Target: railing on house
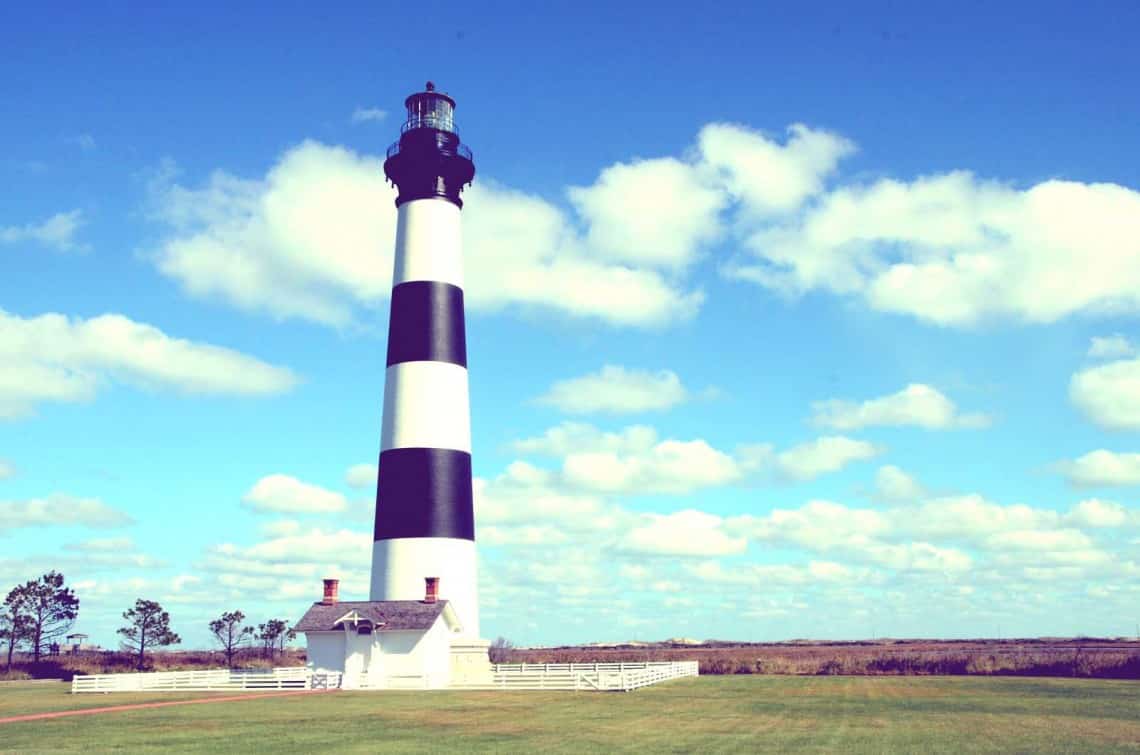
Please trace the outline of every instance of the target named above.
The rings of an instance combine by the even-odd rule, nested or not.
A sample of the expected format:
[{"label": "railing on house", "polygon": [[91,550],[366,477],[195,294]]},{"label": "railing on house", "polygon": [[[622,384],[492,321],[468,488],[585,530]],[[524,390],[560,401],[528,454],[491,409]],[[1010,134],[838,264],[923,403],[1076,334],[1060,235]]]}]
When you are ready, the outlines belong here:
[{"label": "railing on house", "polygon": [[340,686],[339,673],[335,679],[329,679],[329,674],[314,674],[310,669],[303,667],[282,667],[270,670],[234,671],[227,669],[93,675],[76,675],[72,681],[72,692],[179,691],[276,690],[322,688],[335,688]]}]

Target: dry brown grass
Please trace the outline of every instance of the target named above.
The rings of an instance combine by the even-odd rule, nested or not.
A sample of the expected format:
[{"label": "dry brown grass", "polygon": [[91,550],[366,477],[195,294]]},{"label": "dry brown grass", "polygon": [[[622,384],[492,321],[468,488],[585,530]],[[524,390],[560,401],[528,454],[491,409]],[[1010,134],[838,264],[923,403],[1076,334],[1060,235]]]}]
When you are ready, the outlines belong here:
[{"label": "dry brown grass", "polygon": [[[69,680],[75,675],[129,673],[136,670],[136,657],[132,654],[114,651],[103,651],[71,655],[49,656],[36,663],[29,659],[16,661],[8,678],[0,671],[0,679],[39,678],[53,678]],[[219,651],[163,651],[146,654],[146,671],[173,671],[224,668],[226,664],[224,654]],[[295,666],[305,664],[304,650],[290,649],[272,659],[264,657],[260,650],[247,649],[239,652],[235,659],[235,667],[243,669],[270,668],[277,666]]]},{"label": "dry brown grass", "polygon": [[546,663],[641,661],[698,661],[701,674],[863,675],[1002,675],[1140,679],[1140,643],[1091,640],[935,641],[887,641],[875,642],[825,643],[819,642],[693,646],[619,647],[612,648],[568,647],[510,650],[507,662]]}]

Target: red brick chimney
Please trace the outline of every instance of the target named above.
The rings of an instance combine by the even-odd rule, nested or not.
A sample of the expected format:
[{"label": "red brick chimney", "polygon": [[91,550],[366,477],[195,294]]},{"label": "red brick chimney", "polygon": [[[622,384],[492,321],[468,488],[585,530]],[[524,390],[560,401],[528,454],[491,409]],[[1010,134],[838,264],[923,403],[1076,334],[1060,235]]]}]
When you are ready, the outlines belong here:
[{"label": "red brick chimney", "polygon": [[337,603],[338,599],[338,579],[324,579],[323,582],[324,587],[323,592],[323,598],[321,603],[325,605],[333,605]]},{"label": "red brick chimney", "polygon": [[438,599],[439,577],[425,577],[425,603],[435,603]]}]

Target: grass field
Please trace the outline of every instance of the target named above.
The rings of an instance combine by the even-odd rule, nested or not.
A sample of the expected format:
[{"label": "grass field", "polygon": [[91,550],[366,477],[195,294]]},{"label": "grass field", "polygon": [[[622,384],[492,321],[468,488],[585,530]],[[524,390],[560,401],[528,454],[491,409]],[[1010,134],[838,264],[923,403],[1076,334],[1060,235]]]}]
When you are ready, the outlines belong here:
[{"label": "grass field", "polygon": [[[798,677],[745,675],[681,679],[629,693],[447,692],[346,692],[102,714],[0,725],[0,752],[196,751],[207,752],[309,752],[330,749],[340,752],[741,752],[765,750],[892,752],[1140,752],[1140,684],[1128,681],[952,677]],[[0,717],[72,708],[204,697],[200,694],[139,694],[71,696],[63,683],[0,686]]]}]

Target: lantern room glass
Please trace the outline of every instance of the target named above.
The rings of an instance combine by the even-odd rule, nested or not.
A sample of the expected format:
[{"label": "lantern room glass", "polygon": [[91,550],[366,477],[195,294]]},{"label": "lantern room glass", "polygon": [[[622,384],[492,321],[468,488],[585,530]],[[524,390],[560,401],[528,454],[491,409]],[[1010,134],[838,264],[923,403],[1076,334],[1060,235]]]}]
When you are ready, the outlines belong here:
[{"label": "lantern room glass", "polygon": [[453,117],[454,107],[451,101],[444,96],[429,91],[412,96],[407,104],[407,120],[401,130],[403,132],[418,128],[431,128],[454,133],[455,129]]}]

